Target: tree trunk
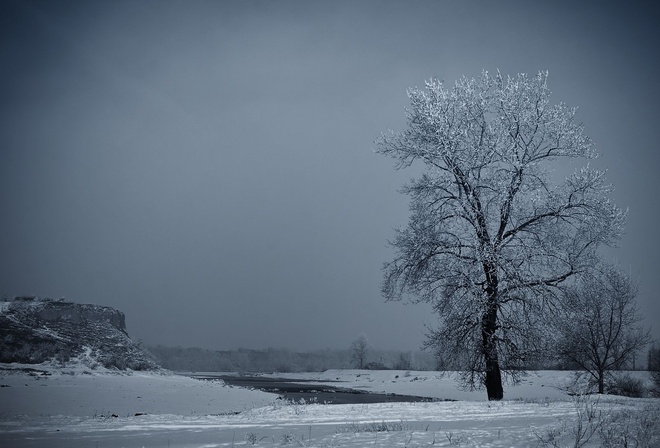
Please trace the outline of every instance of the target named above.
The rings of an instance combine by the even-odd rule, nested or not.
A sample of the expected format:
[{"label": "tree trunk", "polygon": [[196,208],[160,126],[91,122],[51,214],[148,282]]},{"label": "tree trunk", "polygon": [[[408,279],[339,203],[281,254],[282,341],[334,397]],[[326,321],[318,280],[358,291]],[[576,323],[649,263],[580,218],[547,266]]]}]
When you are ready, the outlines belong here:
[{"label": "tree trunk", "polygon": [[487,359],[487,369],[486,373],[485,382],[488,398],[488,400],[503,400],[503,388],[502,384],[501,373],[497,356],[495,356],[495,359],[490,362],[491,366],[488,366],[489,362]]},{"label": "tree trunk", "polygon": [[493,304],[490,309],[482,318],[482,348],[486,366],[485,379],[485,384],[488,400],[499,400],[503,399],[503,389],[497,349],[494,339],[494,335],[496,330],[496,326],[497,308]]},{"label": "tree trunk", "polygon": [[495,334],[497,330],[498,296],[498,278],[496,269],[494,263],[489,262],[485,262],[483,266],[487,284],[486,290],[487,302],[487,308],[482,317],[482,349],[486,367],[485,378],[485,383],[487,394],[489,400],[499,400],[503,399],[503,388]]},{"label": "tree trunk", "polygon": [[598,376],[598,393],[600,394],[604,394],[604,371],[600,370],[599,369]]}]

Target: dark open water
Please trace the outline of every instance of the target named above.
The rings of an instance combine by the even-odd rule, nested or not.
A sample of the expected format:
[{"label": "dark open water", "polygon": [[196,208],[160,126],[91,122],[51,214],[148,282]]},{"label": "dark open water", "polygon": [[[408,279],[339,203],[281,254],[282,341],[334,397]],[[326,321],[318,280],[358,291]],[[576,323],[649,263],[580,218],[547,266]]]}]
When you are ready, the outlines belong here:
[{"label": "dark open water", "polygon": [[324,404],[352,404],[398,402],[428,402],[434,400],[426,397],[403,395],[374,393],[336,386],[312,384],[310,380],[273,378],[257,376],[243,376],[220,374],[206,373],[204,374],[189,374],[191,377],[204,380],[221,380],[232,386],[251,388],[278,394],[281,398],[298,402],[303,399],[307,402],[316,402]]}]

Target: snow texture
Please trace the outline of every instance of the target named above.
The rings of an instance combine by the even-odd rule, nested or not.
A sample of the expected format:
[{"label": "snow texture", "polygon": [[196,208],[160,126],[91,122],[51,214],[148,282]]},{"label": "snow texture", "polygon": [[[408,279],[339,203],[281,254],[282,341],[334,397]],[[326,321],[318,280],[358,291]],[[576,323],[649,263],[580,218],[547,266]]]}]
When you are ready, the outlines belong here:
[{"label": "snow texture", "polygon": [[[385,447],[460,446],[500,447],[508,446],[535,446],[541,434],[575,418],[576,406],[559,387],[570,377],[570,372],[542,372],[530,376],[520,385],[507,387],[507,401],[494,403],[485,401],[485,393],[460,391],[450,375],[441,376],[438,372],[372,371],[328,371],[323,373],[278,375],[378,392],[410,394],[462,400],[425,403],[396,403],[345,405],[286,403],[271,394],[228,386],[220,381],[202,381],[179,375],[135,372],[120,374],[110,371],[89,371],[84,368],[63,370],[38,365],[40,372],[15,370],[31,366],[4,365],[0,379],[0,446],[67,447],[89,446],[110,447],[148,446],[189,447],[260,446],[354,447],[369,446]],[[630,399],[604,396],[594,403],[606,410],[639,408],[651,400]],[[643,379],[647,379],[646,372],[639,372]]]}]

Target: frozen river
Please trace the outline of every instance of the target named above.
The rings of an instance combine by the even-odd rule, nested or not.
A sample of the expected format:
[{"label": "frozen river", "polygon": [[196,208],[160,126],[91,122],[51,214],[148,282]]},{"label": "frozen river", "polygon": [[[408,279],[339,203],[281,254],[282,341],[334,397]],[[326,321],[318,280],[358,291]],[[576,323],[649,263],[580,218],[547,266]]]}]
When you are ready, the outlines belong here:
[{"label": "frozen river", "polygon": [[378,393],[338,386],[330,384],[320,384],[309,379],[268,377],[262,376],[244,376],[207,373],[203,374],[189,374],[194,378],[206,380],[222,380],[228,385],[260,390],[266,392],[277,394],[286,400],[297,402],[303,400],[308,403],[312,402],[328,404],[355,404],[401,402],[427,402],[435,400],[429,397],[416,396],[391,393]]}]

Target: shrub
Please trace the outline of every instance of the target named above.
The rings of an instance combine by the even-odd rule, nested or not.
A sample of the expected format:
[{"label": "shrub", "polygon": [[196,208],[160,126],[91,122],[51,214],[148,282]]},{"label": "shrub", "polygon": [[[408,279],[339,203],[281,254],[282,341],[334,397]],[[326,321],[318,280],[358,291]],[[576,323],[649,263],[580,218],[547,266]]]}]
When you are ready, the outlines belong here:
[{"label": "shrub", "polygon": [[410,353],[400,353],[399,358],[394,367],[397,370],[410,370],[412,367],[412,357]]},{"label": "shrub", "polygon": [[652,396],[656,397],[660,397],[660,347],[654,347],[649,350],[648,357],[648,368],[651,377],[652,385],[650,392]]},{"label": "shrub", "polygon": [[652,387],[650,391],[650,394],[654,397],[660,398],[660,370],[651,371]]},{"label": "shrub", "polygon": [[646,389],[642,380],[634,377],[629,374],[616,375],[608,386],[607,392],[611,394],[635,398],[643,398],[646,394]]},{"label": "shrub", "polygon": [[601,447],[606,448],[632,447],[639,448],[650,448],[659,446],[660,440],[660,427],[657,423],[660,416],[660,406],[656,403],[649,403],[641,409],[630,411],[620,411],[607,416],[600,428]]},{"label": "shrub", "polygon": [[356,433],[374,432],[372,433],[383,432],[405,431],[413,429],[412,427],[403,421],[395,422],[391,422],[381,421],[383,422],[357,423],[350,423],[338,428],[336,432],[343,433]]},{"label": "shrub", "polygon": [[364,369],[369,370],[389,370],[388,367],[381,363],[377,362],[371,362],[364,365]]},{"label": "shrub", "polygon": [[536,434],[541,447],[561,448],[570,446],[578,448],[589,446],[599,446],[603,448],[651,448],[660,446],[660,427],[657,423],[660,418],[660,403],[650,402],[643,406],[635,409],[619,410],[601,406],[598,401],[586,396],[577,396],[573,398],[576,408],[576,416],[575,420],[563,421],[560,425],[547,429],[543,434]]}]

